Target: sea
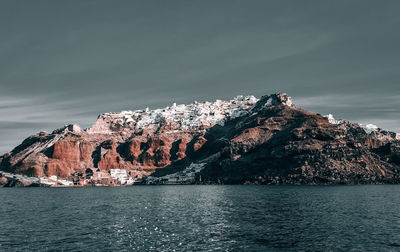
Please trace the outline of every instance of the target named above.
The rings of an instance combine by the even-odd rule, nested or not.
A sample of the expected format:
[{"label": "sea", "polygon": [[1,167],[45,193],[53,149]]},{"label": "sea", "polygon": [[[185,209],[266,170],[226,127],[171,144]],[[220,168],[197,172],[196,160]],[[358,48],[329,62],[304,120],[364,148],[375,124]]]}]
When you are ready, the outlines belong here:
[{"label": "sea", "polygon": [[0,188],[0,251],[400,251],[400,186],[396,185],[279,186],[245,185],[165,185],[159,186],[105,187],[59,188]]}]

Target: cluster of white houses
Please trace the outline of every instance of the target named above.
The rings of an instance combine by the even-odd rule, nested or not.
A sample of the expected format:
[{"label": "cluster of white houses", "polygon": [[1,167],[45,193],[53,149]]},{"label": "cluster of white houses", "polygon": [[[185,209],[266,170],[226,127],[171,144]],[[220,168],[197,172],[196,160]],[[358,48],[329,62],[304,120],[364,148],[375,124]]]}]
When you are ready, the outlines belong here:
[{"label": "cluster of white houses", "polygon": [[71,176],[67,178],[62,178],[57,176],[41,177],[29,177],[24,175],[16,174],[5,172],[1,172],[0,177],[4,177],[10,181],[18,182],[22,185],[53,187],[84,186],[104,186],[111,185],[109,186],[126,185],[132,185],[139,179],[133,179],[128,173],[126,169],[111,169],[109,172],[96,170],[94,173],[92,169],[87,169],[85,173],[81,173],[77,172]]},{"label": "cluster of white houses", "polygon": [[166,121],[174,122],[180,124],[180,129],[198,129],[204,126],[212,126],[216,124],[223,125],[225,121],[248,113],[253,106],[257,103],[258,99],[253,96],[238,96],[230,100],[217,100],[214,102],[197,102],[187,105],[183,104],[177,105],[174,103],[170,106],[164,108],[152,110],[146,108],[145,110],[125,111],[118,113],[107,113],[100,115],[96,123],[90,128],[86,130],[89,133],[99,133],[108,134],[112,133],[114,128],[119,129],[122,127],[136,130],[145,129],[158,128],[161,122]]},{"label": "cluster of white houses", "polygon": [[128,171],[125,169],[110,169],[109,171],[93,170],[89,168],[83,173],[76,172],[71,176],[67,178],[63,178],[55,176],[43,177],[30,177],[23,175],[14,174],[5,172],[1,172],[0,177],[5,177],[10,180],[18,181],[25,185],[32,185],[50,187],[88,186],[116,186],[125,185],[127,186],[137,184],[193,184],[196,180],[196,176],[204,167],[206,163],[191,163],[187,168],[179,172],[159,177],[150,176],[145,178],[141,178],[140,174],[136,174],[132,171]]},{"label": "cluster of white houses", "polygon": [[109,171],[93,170],[89,168],[84,172],[86,173],[81,173],[77,172],[72,175],[69,182],[73,185],[80,186],[104,186],[111,185],[109,186],[124,185],[133,185],[136,181],[142,177],[136,176],[130,170],[129,172],[125,169],[110,169]]}]

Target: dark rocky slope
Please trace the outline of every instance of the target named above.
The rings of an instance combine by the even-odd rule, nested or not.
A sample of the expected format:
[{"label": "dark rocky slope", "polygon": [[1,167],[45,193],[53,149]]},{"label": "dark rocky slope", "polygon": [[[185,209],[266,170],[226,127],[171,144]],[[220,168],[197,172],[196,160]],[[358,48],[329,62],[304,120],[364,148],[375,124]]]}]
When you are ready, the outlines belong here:
[{"label": "dark rocky slope", "polygon": [[346,122],[339,125],[329,123],[325,117],[296,108],[280,105],[261,110],[262,111],[253,116],[245,118],[238,123],[232,122],[223,134],[223,139],[229,139],[221,149],[221,154],[218,159],[208,164],[201,173],[205,181],[221,181],[225,183],[241,183],[246,182],[300,184],[350,183],[398,183],[400,167],[399,157],[400,144],[395,134],[383,131],[377,131],[369,135],[359,125]]}]

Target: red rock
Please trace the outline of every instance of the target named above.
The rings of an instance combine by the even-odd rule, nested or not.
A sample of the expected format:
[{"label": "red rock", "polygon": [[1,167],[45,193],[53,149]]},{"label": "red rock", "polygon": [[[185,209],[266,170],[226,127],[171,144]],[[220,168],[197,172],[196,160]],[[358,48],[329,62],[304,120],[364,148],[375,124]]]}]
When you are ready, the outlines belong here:
[{"label": "red rock", "polygon": [[77,163],[80,162],[79,140],[69,137],[71,138],[66,138],[54,144],[54,148],[52,156],[53,159],[57,159],[69,162]]},{"label": "red rock", "polygon": [[195,141],[193,148],[195,152],[199,150],[207,141],[207,139],[202,136],[199,136]]},{"label": "red rock", "polygon": [[108,148],[106,149],[101,148],[101,157],[99,162],[98,163],[98,168],[100,168],[100,170],[105,170],[107,171],[111,169],[121,168],[125,165],[121,157],[118,153],[116,149],[117,148],[117,144],[115,141],[111,141],[110,145],[106,147]]},{"label": "red rock", "polygon": [[8,183],[8,179],[5,177],[0,177],[0,187],[4,186]]}]

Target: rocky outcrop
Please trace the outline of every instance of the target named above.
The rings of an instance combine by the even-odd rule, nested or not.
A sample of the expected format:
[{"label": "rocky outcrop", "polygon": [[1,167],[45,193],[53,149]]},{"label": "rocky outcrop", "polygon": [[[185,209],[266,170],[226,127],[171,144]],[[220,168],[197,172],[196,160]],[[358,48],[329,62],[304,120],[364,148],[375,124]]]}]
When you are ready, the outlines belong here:
[{"label": "rocky outcrop", "polygon": [[68,125],[51,133],[42,132],[28,138],[20,145],[0,158],[0,169],[6,172],[34,177],[57,177],[56,184],[59,178],[78,183],[83,179],[102,181],[109,176],[108,184],[118,183],[113,177],[126,181],[125,172],[129,178],[146,183],[276,183],[299,184],[352,183],[399,183],[400,143],[398,134],[378,129],[369,132],[359,125],[344,121],[336,121],[331,115],[326,117],[308,112],[294,106],[290,97],[285,94],[272,94],[258,99],[252,96],[240,96],[228,101],[205,102],[186,105],[173,105],[164,109],[127,111],[100,115],[93,127],[83,130],[76,125]]},{"label": "rocky outcrop", "polygon": [[228,145],[223,150],[220,158],[207,166],[202,172],[203,178],[212,181],[221,181],[225,183],[243,183],[247,181],[261,183],[317,184],[326,183],[397,183],[399,179],[399,168],[395,162],[397,150],[395,147],[385,153],[392,158],[386,158],[379,152],[379,148],[388,144],[397,146],[398,142],[393,138],[382,138],[382,132],[367,134],[359,125],[346,122],[338,125],[329,123],[327,118],[296,108],[279,105],[260,110],[256,115],[247,118],[242,122],[241,126],[228,131],[226,137],[231,139]]},{"label": "rocky outcrop", "polygon": [[0,170],[0,187],[37,187],[41,186],[45,187],[49,185],[41,184],[39,179],[35,177],[28,177],[20,175],[16,175],[8,173],[2,172]]},{"label": "rocky outcrop", "polygon": [[8,183],[8,179],[6,177],[2,176],[0,176],[0,187],[3,187],[7,185]]}]

